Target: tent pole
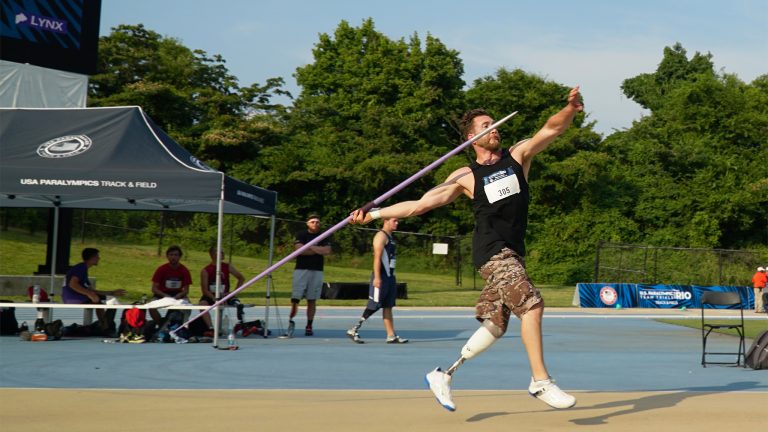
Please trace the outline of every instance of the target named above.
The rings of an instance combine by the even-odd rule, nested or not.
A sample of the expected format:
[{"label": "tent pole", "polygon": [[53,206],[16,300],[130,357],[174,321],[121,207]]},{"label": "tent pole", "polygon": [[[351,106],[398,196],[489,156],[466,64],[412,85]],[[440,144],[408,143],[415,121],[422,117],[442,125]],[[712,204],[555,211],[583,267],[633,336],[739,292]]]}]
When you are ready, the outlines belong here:
[{"label": "tent pole", "polygon": [[[58,241],[59,210],[60,203],[56,202],[54,205],[53,236],[52,241],[50,279],[49,291],[50,299],[53,299],[54,295],[55,276],[57,255]],[[45,322],[50,322],[52,309],[37,309],[38,313],[36,318],[42,318]]]},{"label": "tent pole", "polygon": [[58,241],[59,210],[59,203],[55,203],[54,211],[53,232],[51,259],[50,279],[49,294],[54,295],[55,276],[57,255]]},{"label": "tent pole", "polygon": [[[222,182],[218,210],[217,236],[216,255],[216,288],[215,286],[216,301],[220,298],[221,294],[222,274],[221,270],[222,264],[221,256],[222,246],[223,217],[224,209],[224,176],[222,172]],[[214,338],[213,343],[214,347],[218,347],[219,331],[221,317],[220,316],[220,308],[217,306],[215,315],[214,334]],[[234,323],[229,323],[229,325],[234,325]],[[229,328],[224,331],[230,331]]]},{"label": "tent pole", "polygon": [[[266,290],[265,313],[265,320],[263,333],[263,337],[267,339],[269,332],[269,309],[271,301],[271,296],[272,276],[271,274],[267,276]],[[273,263],[274,242],[276,219],[275,215],[272,215],[270,219],[270,234],[269,247],[268,264],[270,267]]]},{"label": "tent pole", "polygon": [[232,265],[233,259],[234,248],[233,244],[234,232],[234,218],[230,218],[230,232],[228,248],[229,252],[229,264]]}]

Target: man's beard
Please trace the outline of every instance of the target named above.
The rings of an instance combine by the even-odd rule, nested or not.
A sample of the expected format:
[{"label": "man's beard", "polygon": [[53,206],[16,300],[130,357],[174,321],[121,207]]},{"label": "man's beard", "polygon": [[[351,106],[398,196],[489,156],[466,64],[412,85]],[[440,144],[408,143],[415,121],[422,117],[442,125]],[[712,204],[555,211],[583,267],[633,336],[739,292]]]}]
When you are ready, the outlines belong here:
[{"label": "man's beard", "polygon": [[501,147],[501,140],[497,138],[496,139],[490,138],[486,141],[479,141],[477,142],[478,146],[479,146],[484,149],[493,152],[498,151]]}]

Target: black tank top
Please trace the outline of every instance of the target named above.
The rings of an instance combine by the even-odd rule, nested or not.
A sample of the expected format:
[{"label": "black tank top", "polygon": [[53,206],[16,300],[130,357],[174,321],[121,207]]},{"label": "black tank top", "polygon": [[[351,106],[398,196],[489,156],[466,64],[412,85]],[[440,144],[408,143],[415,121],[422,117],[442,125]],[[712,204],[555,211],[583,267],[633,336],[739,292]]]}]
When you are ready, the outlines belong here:
[{"label": "black tank top", "polygon": [[473,237],[473,260],[476,267],[482,266],[494,255],[501,251],[504,247],[508,247],[522,257],[525,253],[525,236],[527,225],[528,207],[530,196],[527,182],[525,179],[522,166],[512,157],[507,149],[503,149],[500,160],[491,165],[484,165],[474,162],[470,166],[475,180],[474,197],[472,204],[475,217],[475,231]]},{"label": "black tank top", "polygon": [[383,230],[379,230],[387,236],[387,242],[384,247],[380,262],[380,269],[381,275],[385,275],[390,277],[394,276],[395,269],[396,265],[396,244],[394,238],[388,234]]}]

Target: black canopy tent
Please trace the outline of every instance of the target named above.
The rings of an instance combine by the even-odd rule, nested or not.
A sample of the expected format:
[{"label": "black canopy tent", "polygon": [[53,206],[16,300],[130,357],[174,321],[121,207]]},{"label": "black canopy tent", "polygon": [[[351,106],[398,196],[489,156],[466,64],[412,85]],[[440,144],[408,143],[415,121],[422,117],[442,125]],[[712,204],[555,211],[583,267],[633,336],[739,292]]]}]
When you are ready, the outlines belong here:
[{"label": "black canopy tent", "polygon": [[[129,210],[161,210],[218,213],[217,248],[221,250],[223,213],[271,217],[273,233],[277,198],[276,192],[243,183],[205,165],[179,145],[151,120],[139,106],[126,107],[45,109],[0,109],[0,207],[54,207],[57,221],[59,208],[79,208]],[[51,267],[52,285],[55,268],[55,255]],[[220,259],[217,259],[217,273],[220,274]],[[272,255],[272,242],[270,242],[270,260]],[[58,228],[58,223],[54,223],[54,233]]]},{"label": "black canopy tent", "polygon": [[274,215],[277,193],[238,181],[205,165],[176,143],[146,115],[140,107],[111,107],[105,108],[62,109],[0,109],[0,207],[50,207],[58,204],[62,207],[134,210],[166,210],[217,213],[220,200],[226,214]]}]

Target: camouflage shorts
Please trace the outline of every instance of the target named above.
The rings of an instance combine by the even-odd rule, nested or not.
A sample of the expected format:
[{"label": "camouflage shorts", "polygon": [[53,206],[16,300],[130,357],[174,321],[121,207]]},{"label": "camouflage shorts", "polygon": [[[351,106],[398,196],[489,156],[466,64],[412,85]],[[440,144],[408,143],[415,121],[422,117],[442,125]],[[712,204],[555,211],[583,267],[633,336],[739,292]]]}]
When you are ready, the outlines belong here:
[{"label": "camouflage shorts", "polygon": [[491,320],[493,324],[506,332],[511,312],[519,318],[543,301],[538,289],[532,284],[525,270],[523,259],[509,248],[505,248],[495,255],[479,269],[479,274],[487,282],[476,305],[476,316],[479,321]]}]

